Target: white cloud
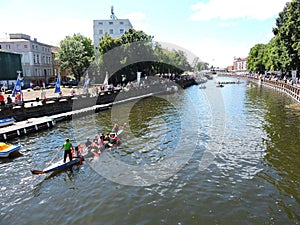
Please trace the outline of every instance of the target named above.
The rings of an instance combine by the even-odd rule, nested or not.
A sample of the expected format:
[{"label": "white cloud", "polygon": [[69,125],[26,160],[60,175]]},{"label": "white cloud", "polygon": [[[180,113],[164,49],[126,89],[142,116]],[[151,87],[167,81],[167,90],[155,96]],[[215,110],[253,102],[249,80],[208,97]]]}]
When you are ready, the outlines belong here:
[{"label": "white cloud", "polygon": [[219,25],[219,26],[224,27],[230,27],[237,26],[240,24],[237,22],[221,22]]},{"label": "white cloud", "polygon": [[135,30],[141,30],[145,31],[149,30],[150,26],[149,24],[145,22],[146,18],[146,14],[145,14],[142,12],[133,12],[128,14],[123,18],[128,18],[131,22]]},{"label": "white cloud", "polygon": [[286,3],[292,0],[225,0],[209,0],[207,3],[199,2],[195,4],[190,7],[193,12],[191,16],[190,15],[190,20],[201,21],[205,21],[213,19],[220,19],[224,20],[242,18],[252,19],[259,20],[264,20],[272,17],[277,15],[281,11],[282,11]]},{"label": "white cloud", "polygon": [[198,39],[196,43],[188,43],[182,44],[182,46],[193,51],[193,53],[200,57],[198,58],[204,62],[208,62],[211,65],[218,67],[222,67],[224,68],[233,64],[233,57],[247,57],[250,49],[253,45],[253,42],[246,45],[243,43],[224,43],[223,39],[217,38],[201,38],[203,39]]},{"label": "white cloud", "polygon": [[36,37],[39,42],[51,45],[59,45],[60,41],[64,39],[66,36],[70,36],[75,33],[79,33],[83,35],[92,39],[93,41],[93,26],[92,21],[72,18],[66,18],[60,17],[62,18],[57,18],[53,20],[37,20],[33,22],[32,20],[28,20],[21,24],[16,21],[12,19],[10,20],[12,24],[16,25],[12,26],[9,24],[3,24],[3,30],[7,33],[21,33],[28,34],[32,39]]},{"label": "white cloud", "polygon": [[142,12],[133,12],[131,13],[126,15],[125,18],[127,18],[131,21],[141,21],[146,19],[146,15]]}]

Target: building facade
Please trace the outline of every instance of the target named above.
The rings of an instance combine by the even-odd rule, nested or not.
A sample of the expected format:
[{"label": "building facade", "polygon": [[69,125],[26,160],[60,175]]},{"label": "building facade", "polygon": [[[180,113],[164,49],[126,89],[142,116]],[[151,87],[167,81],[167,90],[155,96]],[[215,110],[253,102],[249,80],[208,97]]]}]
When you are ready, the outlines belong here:
[{"label": "building facade", "polygon": [[30,82],[36,85],[41,86],[43,83],[48,84],[49,78],[53,77],[53,56],[51,52],[52,46],[38,42],[36,39],[31,40],[30,36],[25,34],[18,33],[14,34],[10,34],[8,40],[4,40],[0,41],[0,49],[10,52],[18,53],[22,55],[21,59],[22,67],[22,74],[26,87]]},{"label": "building facade", "polygon": [[247,58],[234,58],[233,67],[233,71],[240,72],[246,72],[248,70],[247,67]]},{"label": "building facade", "polygon": [[98,46],[101,39],[106,33],[108,34],[113,38],[117,38],[121,37],[124,33],[133,27],[131,23],[128,19],[121,19],[113,18],[109,20],[94,20],[93,23],[93,34],[94,48],[96,56],[98,55]]}]

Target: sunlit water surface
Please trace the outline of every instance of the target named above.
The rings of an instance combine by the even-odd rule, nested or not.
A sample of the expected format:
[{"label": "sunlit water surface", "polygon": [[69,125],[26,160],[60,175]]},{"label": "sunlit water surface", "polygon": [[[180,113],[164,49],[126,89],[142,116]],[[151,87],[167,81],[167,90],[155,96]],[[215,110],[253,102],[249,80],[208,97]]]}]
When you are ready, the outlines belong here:
[{"label": "sunlit water surface", "polygon": [[[266,88],[257,87],[249,88],[246,83],[227,85],[223,88],[216,88],[216,80],[230,80],[218,77],[206,84],[206,90],[193,86],[177,94],[166,96],[158,96],[116,106],[112,109],[76,120],[58,123],[55,128],[13,141],[22,145],[21,152],[22,156],[10,159],[1,159],[0,164],[1,174],[0,193],[1,197],[0,224],[300,224],[300,218],[300,133],[299,116],[285,107],[293,102],[285,95]],[[100,158],[92,160],[73,170],[49,175],[32,175],[29,169],[43,169],[53,157],[66,137],[70,137],[74,145],[85,141],[86,137],[92,137],[102,132],[107,133],[115,122],[121,123],[126,122],[128,126],[122,135],[122,142],[120,146],[104,152]],[[120,167],[118,163],[112,163],[111,159],[127,167]]]}]

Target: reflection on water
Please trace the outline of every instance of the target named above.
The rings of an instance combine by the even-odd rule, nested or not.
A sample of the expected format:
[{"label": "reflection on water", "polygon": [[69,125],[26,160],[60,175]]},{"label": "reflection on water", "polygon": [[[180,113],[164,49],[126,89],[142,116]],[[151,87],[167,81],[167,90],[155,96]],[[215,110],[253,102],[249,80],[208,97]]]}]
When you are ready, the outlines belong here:
[{"label": "reflection on water", "polygon": [[[21,152],[23,156],[0,161],[0,187],[1,193],[0,224],[226,224],[297,224],[300,220],[300,162],[299,156],[300,128],[299,117],[288,110],[285,106],[292,103],[286,96],[269,89],[257,87],[248,89],[245,82],[239,85],[229,85],[217,90],[215,80],[206,85],[206,89],[200,89],[196,86],[186,89],[182,93],[169,96],[148,98],[131,103],[115,106],[110,110],[69,122],[58,123],[56,128],[16,140],[22,145]],[[121,124],[127,121],[128,127],[122,136],[122,144],[118,147],[105,152],[100,157],[97,165],[103,174],[93,168],[86,162],[81,166],[74,169],[73,173],[66,171],[50,175],[32,176],[29,169],[42,169],[53,157],[67,136],[71,138],[74,145],[103,132],[108,133],[115,122]],[[145,178],[137,170],[127,171],[109,163],[109,157],[127,165],[140,169],[143,174],[155,177],[167,175],[165,179],[151,185],[141,186],[124,185],[115,181],[120,180],[129,182],[132,176],[140,182]],[[210,146],[219,146],[209,167],[204,170],[199,170],[199,166]],[[223,106],[218,105],[216,100],[210,102],[210,95],[216,91],[222,96]],[[216,118],[217,113],[210,110],[224,110],[224,117]],[[170,176],[168,176],[176,164],[184,164]],[[106,178],[108,172],[115,177]],[[222,138],[217,137],[222,129]],[[215,78],[223,81],[229,78]],[[150,175],[146,173],[155,168]],[[63,157],[61,152],[57,158]],[[154,167],[163,163],[161,167]]]}]

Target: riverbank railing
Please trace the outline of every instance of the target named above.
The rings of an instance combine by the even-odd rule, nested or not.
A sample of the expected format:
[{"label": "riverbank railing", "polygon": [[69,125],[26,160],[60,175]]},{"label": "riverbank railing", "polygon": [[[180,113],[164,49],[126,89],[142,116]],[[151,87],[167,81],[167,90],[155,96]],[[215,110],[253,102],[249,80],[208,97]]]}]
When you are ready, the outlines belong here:
[{"label": "riverbank railing", "polygon": [[286,80],[278,80],[278,79],[271,76],[257,75],[259,74],[254,75],[244,74],[245,75],[229,74],[222,74],[219,76],[233,77],[240,78],[244,78],[248,80],[256,83],[273,89],[279,91],[283,92],[290,96],[292,98],[299,103],[300,103],[300,87],[298,84],[292,83]]},{"label": "riverbank railing", "polygon": [[272,78],[262,77],[258,77],[248,76],[247,78],[250,80],[255,80],[257,83],[265,86],[285,93],[291,97],[299,103],[300,103],[300,87],[295,84],[291,84],[286,82],[288,81],[280,80],[272,80]]}]

